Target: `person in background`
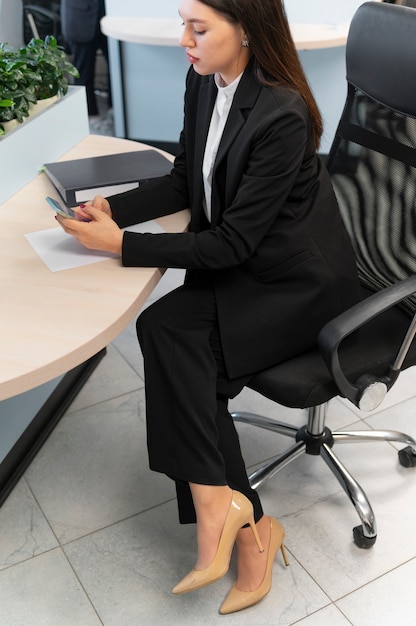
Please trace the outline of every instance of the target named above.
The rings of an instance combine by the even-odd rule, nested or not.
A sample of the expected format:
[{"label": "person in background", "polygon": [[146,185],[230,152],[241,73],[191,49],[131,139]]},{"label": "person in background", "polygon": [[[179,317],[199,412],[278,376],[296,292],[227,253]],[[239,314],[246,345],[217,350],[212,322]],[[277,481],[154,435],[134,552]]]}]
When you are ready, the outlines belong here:
[{"label": "person in background", "polygon": [[[89,116],[95,116],[99,114],[95,93],[95,68],[97,51],[101,50],[106,60],[108,68],[108,54],[107,37],[100,31],[100,20],[105,14],[104,0],[61,0],[61,26],[63,37],[68,44],[73,58],[73,64],[78,69],[80,76],[75,80],[75,84],[84,85],[86,89],[88,112]],[[109,105],[111,106],[110,86],[109,88]]]},{"label": "person in background", "polygon": [[[56,217],[63,229],[89,248],[119,253],[124,266],[170,267],[187,269],[185,284],[160,299],[141,314],[137,326],[145,367],[147,433],[150,468],[171,477],[176,483],[180,523],[196,522],[197,552],[195,567],[172,590],[177,595],[215,582],[227,572],[234,543],[238,544],[237,579],[221,606],[220,613],[239,611],[259,601],[270,591],[274,556],[283,547],[284,529],[274,517],[264,514],[258,493],[249,484],[236,430],[228,408],[228,400],[238,394],[254,373],[316,347],[316,339],[324,323],[359,300],[359,284],[353,254],[327,171],[317,154],[322,128],[321,117],[302,69],[290,31],[282,0],[180,0],[179,8],[183,29],[180,41],[190,65],[186,83],[184,118],[179,151],[170,174],[133,190],[107,199],[100,196],[76,210],[83,221]],[[190,231],[182,233],[141,234],[120,230],[129,225],[189,207],[191,211]]]}]

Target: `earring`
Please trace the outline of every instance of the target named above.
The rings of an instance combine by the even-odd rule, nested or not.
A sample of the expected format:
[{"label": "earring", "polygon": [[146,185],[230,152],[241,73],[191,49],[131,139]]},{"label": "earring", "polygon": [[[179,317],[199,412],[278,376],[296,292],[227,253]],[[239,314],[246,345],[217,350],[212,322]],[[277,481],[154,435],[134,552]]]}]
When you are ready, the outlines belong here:
[{"label": "earring", "polygon": [[250,45],[249,41],[245,38],[242,41],[242,46],[245,47],[249,47]]}]

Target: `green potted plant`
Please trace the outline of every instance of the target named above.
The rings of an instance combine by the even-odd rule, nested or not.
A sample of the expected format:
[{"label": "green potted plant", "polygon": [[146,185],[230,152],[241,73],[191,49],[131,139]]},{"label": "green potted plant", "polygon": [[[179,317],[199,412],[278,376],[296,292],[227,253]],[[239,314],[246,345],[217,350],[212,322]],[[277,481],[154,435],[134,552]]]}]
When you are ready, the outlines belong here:
[{"label": "green potted plant", "polygon": [[6,44],[0,44],[0,135],[5,135],[5,128],[4,123],[11,122],[22,123],[24,119],[36,110],[36,106],[48,99],[65,95],[68,90],[68,78],[79,76],[78,70],[68,61],[64,48],[58,44],[55,36],[47,35],[44,40],[33,38],[27,45],[18,49],[11,48]]},{"label": "green potted plant", "polygon": [[47,35],[44,40],[35,38],[31,39],[26,47],[20,49],[21,57],[25,59],[28,65],[39,78],[35,84],[35,95],[38,100],[43,100],[55,96],[61,96],[66,94],[68,90],[68,76],[78,77],[80,72],[67,60],[67,56],[63,47],[58,44],[56,38],[51,35]]},{"label": "green potted plant", "polygon": [[0,44],[0,135],[4,134],[5,130],[4,123],[10,122],[15,119],[17,123],[22,123],[29,114],[29,107],[30,103],[36,103],[35,86],[39,80],[39,77],[28,64],[26,59],[20,55],[20,52],[7,46],[7,44]]},{"label": "green potted plant", "polygon": [[[1,109],[9,109],[14,106],[14,101],[7,99],[4,99],[0,100],[0,120],[2,119],[2,113]],[[2,123],[0,122],[0,135],[4,135],[5,131]]]}]

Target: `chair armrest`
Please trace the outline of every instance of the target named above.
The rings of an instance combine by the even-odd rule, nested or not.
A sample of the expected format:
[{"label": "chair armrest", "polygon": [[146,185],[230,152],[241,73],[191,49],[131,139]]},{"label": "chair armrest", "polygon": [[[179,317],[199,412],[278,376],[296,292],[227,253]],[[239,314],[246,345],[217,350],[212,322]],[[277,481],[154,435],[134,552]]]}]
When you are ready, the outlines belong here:
[{"label": "chair armrest", "polygon": [[[339,349],[341,342],[354,332],[376,317],[416,292],[416,274],[408,278],[371,295],[364,300],[358,303],[326,324],[321,331],[318,337],[318,345],[327,366],[341,394],[362,410],[370,410],[378,406],[399,375],[400,369],[390,368],[388,375],[382,378],[376,378],[370,375],[362,377],[353,383],[348,380],[342,371],[339,359]],[[385,389],[383,397],[376,400],[366,398],[366,393],[372,385],[383,385]]]},{"label": "chair armrest", "polygon": [[23,9],[25,13],[37,13],[44,16],[49,18],[54,21],[59,21],[60,17],[57,13],[49,9],[42,7],[34,5],[24,5]]},{"label": "chair armrest", "polygon": [[[41,16],[50,19],[53,24],[53,31],[51,34],[57,38],[59,34],[60,18],[59,14],[51,10],[46,8],[33,5],[24,5],[23,8],[24,15],[28,22],[33,37],[37,38],[37,34],[34,29],[38,30],[38,27],[36,23],[36,16]],[[31,21],[33,20],[33,26]]]}]

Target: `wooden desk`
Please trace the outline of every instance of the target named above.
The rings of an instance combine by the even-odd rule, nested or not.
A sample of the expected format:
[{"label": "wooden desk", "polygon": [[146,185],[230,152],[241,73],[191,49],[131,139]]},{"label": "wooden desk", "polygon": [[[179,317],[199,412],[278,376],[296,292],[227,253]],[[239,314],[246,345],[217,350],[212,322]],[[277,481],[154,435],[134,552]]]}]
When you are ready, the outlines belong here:
[{"label": "wooden desk", "polygon": [[[51,272],[25,238],[25,234],[39,230],[56,227],[53,213],[45,201],[45,195],[59,196],[45,174],[41,174],[0,206],[0,255],[1,313],[0,336],[0,400],[13,396],[38,386],[68,371],[96,354],[112,341],[136,315],[162,274],[162,270],[149,268],[123,268],[119,259],[111,259],[74,269],[56,272]],[[138,150],[148,147],[127,140],[91,135],[65,155],[63,160],[110,153]],[[188,220],[188,213],[184,211],[158,220],[161,226],[169,232],[185,230]]]}]

